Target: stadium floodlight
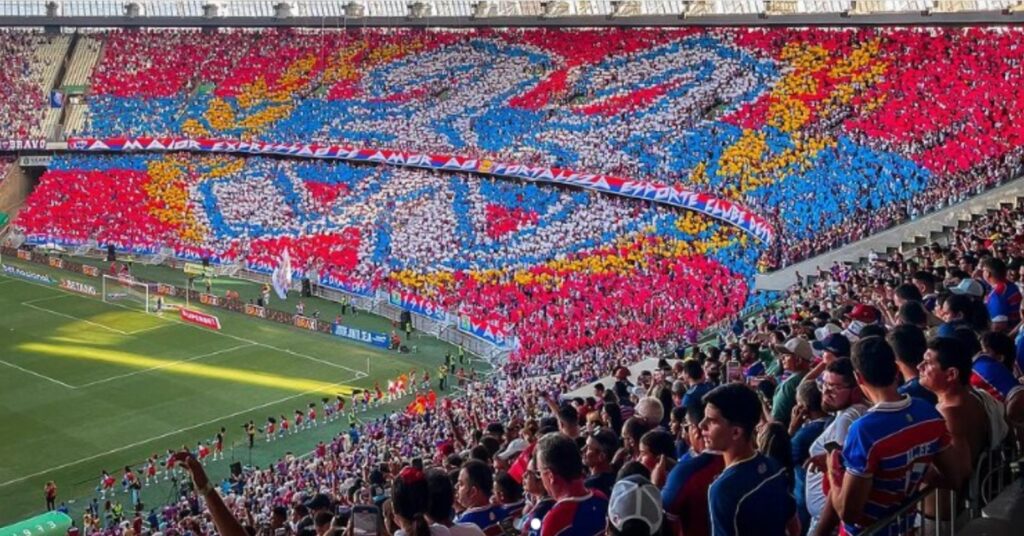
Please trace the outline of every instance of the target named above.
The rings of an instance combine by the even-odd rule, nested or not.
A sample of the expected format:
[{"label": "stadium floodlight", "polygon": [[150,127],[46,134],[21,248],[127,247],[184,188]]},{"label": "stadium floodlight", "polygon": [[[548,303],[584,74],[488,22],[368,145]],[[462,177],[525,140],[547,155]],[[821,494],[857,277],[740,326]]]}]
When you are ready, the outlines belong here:
[{"label": "stadium floodlight", "polygon": [[1018,0],[1015,4],[1008,7],[1002,12],[1007,15],[1019,13],[1024,11],[1024,0]]},{"label": "stadium floodlight", "polygon": [[431,5],[425,2],[416,1],[418,2],[411,2],[407,4],[409,14],[408,15],[409,18],[419,19],[431,15]]},{"label": "stadium floodlight", "polygon": [[638,0],[611,0],[612,12],[608,15],[614,17],[622,17],[635,16],[643,14],[643,9],[642,2]]},{"label": "stadium floodlight", "polygon": [[776,15],[794,14],[798,12],[798,4],[797,0],[764,0],[764,11],[763,15],[767,16]]},{"label": "stadium floodlight", "polygon": [[225,15],[225,9],[219,2],[207,2],[202,5],[203,18],[211,19],[221,17]]},{"label": "stadium floodlight", "polygon": [[143,7],[137,2],[128,2],[124,4],[124,10],[126,18],[136,18],[142,16],[144,12]]},{"label": "stadium floodlight", "polygon": [[541,3],[543,10],[542,17],[547,18],[553,18],[567,15],[569,12],[569,2],[562,0],[546,0]]},{"label": "stadium floodlight", "polygon": [[346,3],[343,8],[345,16],[349,18],[354,18],[363,17],[366,11],[366,7],[364,3],[355,1],[351,1]]},{"label": "stadium floodlight", "polygon": [[492,2],[486,1],[478,1],[472,5],[473,9],[473,18],[488,18],[494,15],[495,7]]},{"label": "stadium floodlight", "polygon": [[713,0],[683,0],[683,10],[680,16],[685,19],[686,18],[701,16],[713,13]]},{"label": "stadium floodlight", "polygon": [[293,13],[293,7],[291,3],[287,2],[280,2],[276,4],[275,3],[274,8],[275,18],[280,19],[286,19],[292,17]]}]

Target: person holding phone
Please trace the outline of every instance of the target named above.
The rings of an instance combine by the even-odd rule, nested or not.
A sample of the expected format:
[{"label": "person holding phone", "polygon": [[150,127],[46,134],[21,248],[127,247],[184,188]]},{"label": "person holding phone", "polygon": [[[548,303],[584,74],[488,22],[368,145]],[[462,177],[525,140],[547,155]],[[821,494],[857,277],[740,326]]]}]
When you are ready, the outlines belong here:
[{"label": "person holding phone", "polygon": [[196,494],[204,499],[211,518],[220,536],[249,536],[238,520],[230,511],[210,481],[201,463],[187,449],[173,455],[174,463],[183,466],[190,476],[192,480]]}]

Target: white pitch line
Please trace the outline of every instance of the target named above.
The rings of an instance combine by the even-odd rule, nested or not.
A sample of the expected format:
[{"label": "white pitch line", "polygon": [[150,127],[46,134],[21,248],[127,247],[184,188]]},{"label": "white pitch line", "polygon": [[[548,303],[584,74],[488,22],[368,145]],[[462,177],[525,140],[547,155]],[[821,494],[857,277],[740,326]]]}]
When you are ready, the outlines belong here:
[{"label": "white pitch line", "polygon": [[22,305],[41,311],[73,320],[82,322],[116,333],[123,335],[128,335],[127,332],[98,323],[85,319],[42,307],[26,302],[22,302]]},{"label": "white pitch line", "polygon": [[[216,418],[205,422],[182,428],[143,440],[111,450],[46,469],[42,471],[0,483],[1,488],[55,471],[78,465],[95,459],[139,446],[183,432],[210,425],[219,421],[236,417],[241,415],[312,394],[320,392],[325,388],[321,388],[300,393]],[[327,387],[340,386],[353,380],[347,380],[343,382],[330,383]]]},{"label": "white pitch line", "polygon": [[70,296],[69,294],[58,294],[56,295],[25,301],[21,303],[27,305],[51,300],[58,299],[66,298]]},{"label": "white pitch line", "polygon": [[[164,317],[163,320],[181,325],[208,333],[211,333],[239,341],[248,343],[316,362],[357,374],[356,380],[368,377],[367,373],[342,365],[285,349],[217,331],[212,331],[208,329],[176,319]],[[67,295],[80,297],[77,293],[31,281],[17,279],[16,281],[26,283],[61,292]],[[109,302],[102,302],[108,305],[120,308],[137,313],[149,314],[120,304]],[[48,312],[87,322],[90,321],[41,308],[37,308]],[[103,328],[117,332],[124,335],[132,334],[98,324],[94,324]]]},{"label": "white pitch line", "polygon": [[61,381],[42,374],[0,359],[0,363],[7,366],[56,384],[71,389],[76,389],[76,387]]},{"label": "white pitch line", "polygon": [[114,376],[75,386],[76,389],[82,389],[124,378],[172,367],[185,363],[226,353],[243,348],[251,347],[251,344],[244,344],[208,353],[195,356],[185,359],[169,362],[164,364]]}]

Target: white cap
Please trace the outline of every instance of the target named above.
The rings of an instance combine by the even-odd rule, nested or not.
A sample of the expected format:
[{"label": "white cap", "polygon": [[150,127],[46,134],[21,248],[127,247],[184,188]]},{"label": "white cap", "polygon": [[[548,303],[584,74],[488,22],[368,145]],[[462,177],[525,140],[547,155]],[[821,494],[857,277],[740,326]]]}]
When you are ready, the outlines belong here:
[{"label": "white cap", "polygon": [[609,500],[608,513],[608,519],[612,526],[621,531],[625,523],[634,519],[642,520],[648,525],[651,535],[657,534],[661,527],[663,517],[661,495],[657,487],[641,475],[632,475],[615,483]]}]

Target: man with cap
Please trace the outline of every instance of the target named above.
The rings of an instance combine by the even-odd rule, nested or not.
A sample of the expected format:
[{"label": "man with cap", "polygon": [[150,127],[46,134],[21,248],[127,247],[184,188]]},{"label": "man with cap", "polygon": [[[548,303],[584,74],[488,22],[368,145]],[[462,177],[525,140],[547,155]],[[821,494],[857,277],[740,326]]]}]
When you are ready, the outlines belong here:
[{"label": "man with cap", "polygon": [[494,460],[495,471],[508,471],[512,461],[519,456],[519,454],[529,446],[528,442],[521,438],[515,438],[508,444],[504,450],[495,455]]},{"label": "man with cap", "polygon": [[774,349],[778,353],[784,369],[790,376],[780,384],[773,398],[772,411],[773,419],[787,426],[791,417],[792,409],[796,402],[796,395],[797,387],[805,377],[813,359],[813,351],[809,342],[804,337],[792,337],[782,345],[776,345]]},{"label": "man with cap", "polygon": [[861,303],[854,305],[852,309],[845,315],[849,321],[843,333],[852,343],[860,338],[860,332],[865,326],[877,323],[880,317],[879,312],[873,306]]},{"label": "man with cap", "polygon": [[616,482],[609,499],[608,516],[608,528],[607,533],[611,536],[652,536],[660,533],[663,518],[659,491],[650,481],[640,475],[632,475]]}]

